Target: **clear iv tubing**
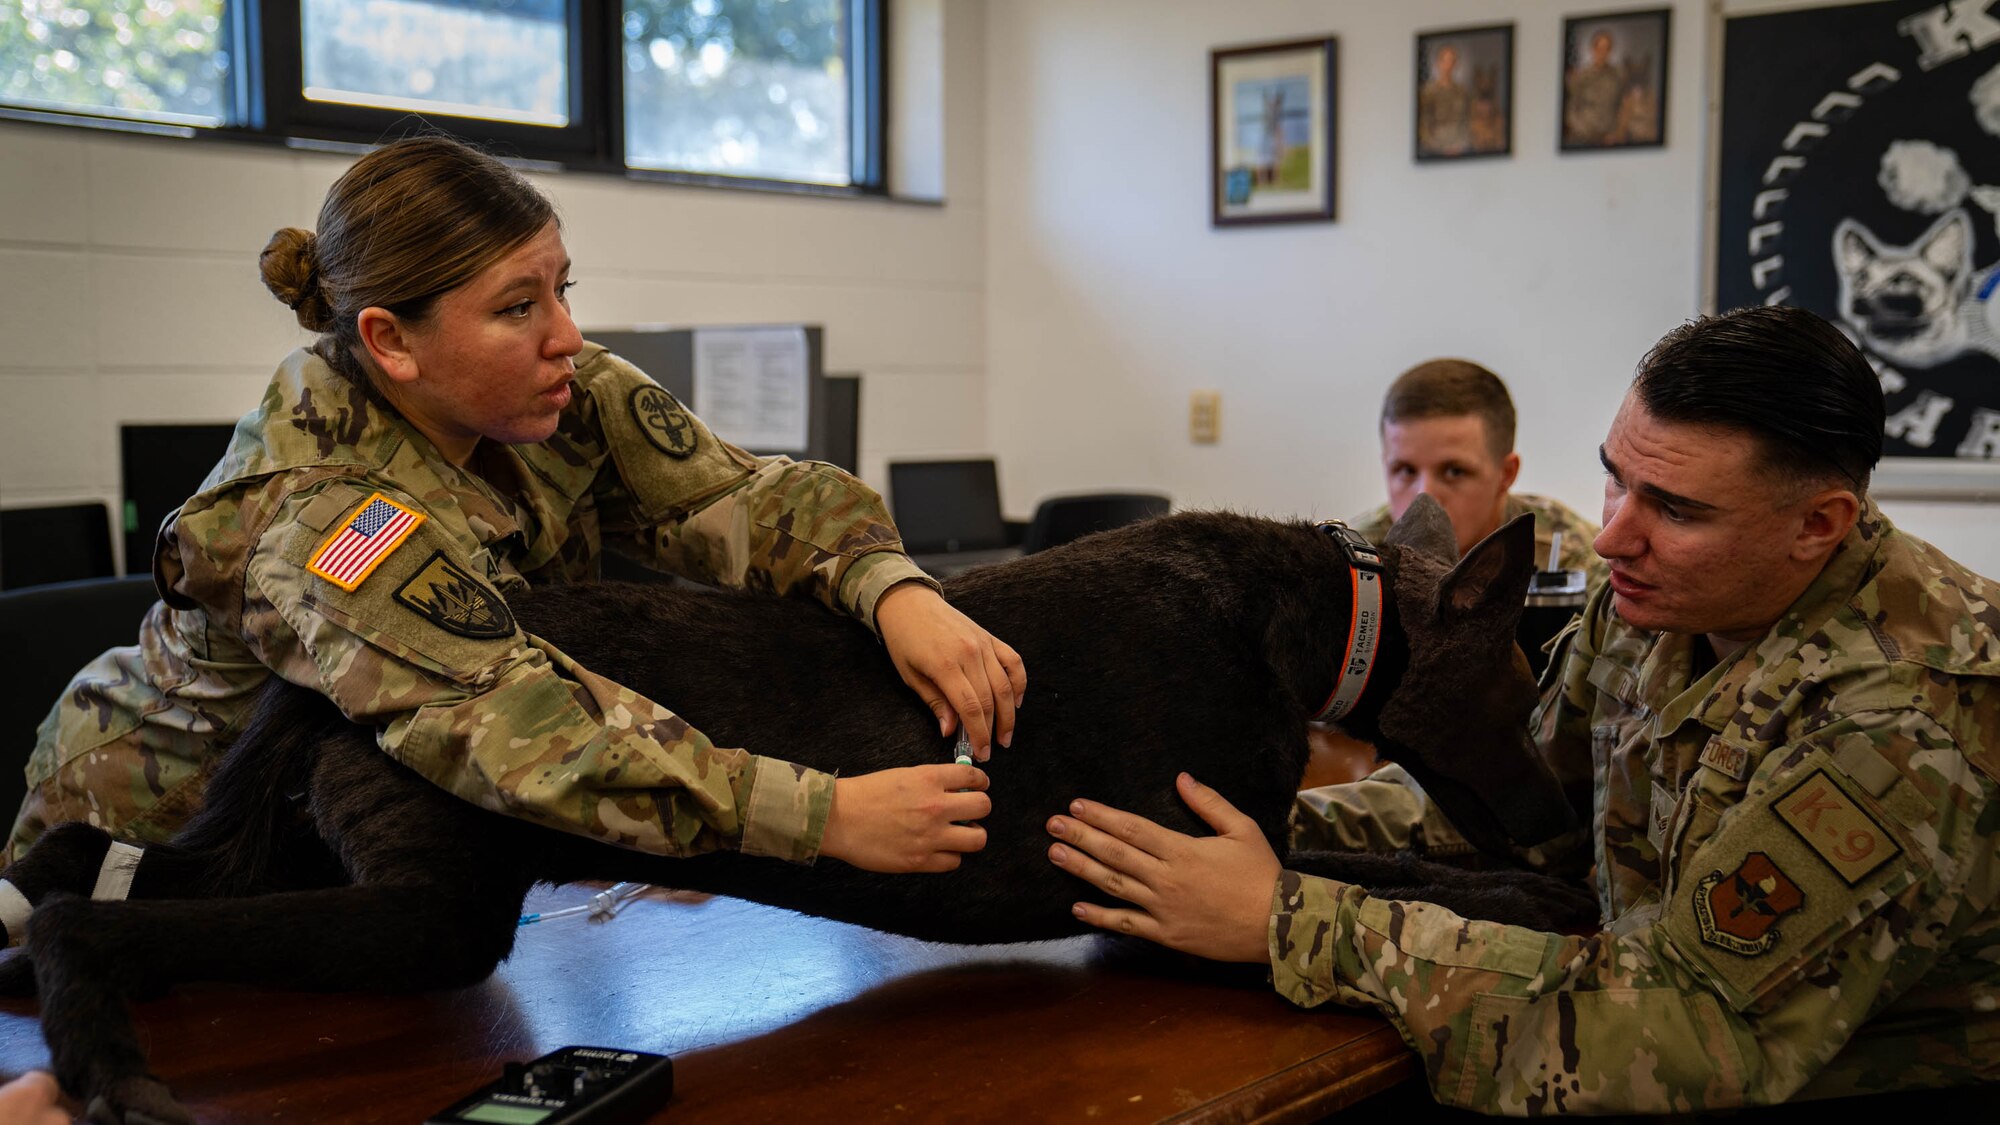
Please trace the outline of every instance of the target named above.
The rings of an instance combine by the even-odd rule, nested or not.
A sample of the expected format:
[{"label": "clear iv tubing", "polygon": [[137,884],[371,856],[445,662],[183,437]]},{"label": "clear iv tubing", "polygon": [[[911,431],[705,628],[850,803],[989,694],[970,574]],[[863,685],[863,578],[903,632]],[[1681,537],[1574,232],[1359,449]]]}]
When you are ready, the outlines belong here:
[{"label": "clear iv tubing", "polygon": [[645,889],[645,884],[630,882],[621,882],[594,894],[588,903],[559,910],[520,915],[517,925],[523,927],[539,922],[585,913],[593,917],[612,917],[623,902]]}]

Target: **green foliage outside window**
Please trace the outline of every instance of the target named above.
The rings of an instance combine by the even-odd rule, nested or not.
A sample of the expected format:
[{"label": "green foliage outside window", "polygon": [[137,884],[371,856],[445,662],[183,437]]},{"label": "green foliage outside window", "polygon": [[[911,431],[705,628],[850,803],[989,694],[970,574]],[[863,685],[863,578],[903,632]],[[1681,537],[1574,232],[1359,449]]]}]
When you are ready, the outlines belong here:
[{"label": "green foliage outside window", "polygon": [[225,121],[228,60],[223,41],[223,0],[0,0],[0,102],[63,111],[99,113],[186,124],[219,125]]}]

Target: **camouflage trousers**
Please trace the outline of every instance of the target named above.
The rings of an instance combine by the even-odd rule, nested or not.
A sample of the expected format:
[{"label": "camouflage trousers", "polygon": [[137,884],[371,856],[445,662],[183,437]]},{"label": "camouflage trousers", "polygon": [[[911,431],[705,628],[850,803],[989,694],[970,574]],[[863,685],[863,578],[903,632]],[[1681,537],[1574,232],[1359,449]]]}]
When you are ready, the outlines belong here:
[{"label": "camouflage trousers", "polygon": [[118,839],[137,844],[159,844],[171,838],[199,810],[213,761],[195,762],[170,757],[141,744],[138,730],[77,755],[30,789],[16,817],[0,859],[0,865],[13,862],[46,830],[62,822],[81,821],[104,829]]}]

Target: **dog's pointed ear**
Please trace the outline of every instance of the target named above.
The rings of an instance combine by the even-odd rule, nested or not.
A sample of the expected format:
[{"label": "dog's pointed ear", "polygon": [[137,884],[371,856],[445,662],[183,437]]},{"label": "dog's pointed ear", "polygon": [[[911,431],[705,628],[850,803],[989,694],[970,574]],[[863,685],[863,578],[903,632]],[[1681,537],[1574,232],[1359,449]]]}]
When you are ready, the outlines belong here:
[{"label": "dog's pointed ear", "polygon": [[1922,239],[1921,254],[1923,259],[1943,273],[1954,275],[1967,271],[1970,267],[1973,230],[1969,215],[1962,208],[1935,223]]},{"label": "dog's pointed ear", "polygon": [[1517,614],[1522,606],[1535,565],[1534,516],[1526,512],[1483,538],[1441,581],[1437,601],[1440,612],[1457,617],[1491,607],[1504,607]]},{"label": "dog's pointed ear", "polygon": [[1834,238],[1837,260],[1843,272],[1851,274],[1859,272],[1869,264],[1881,256],[1881,250],[1866,230],[1852,219],[1847,217],[1838,225]]},{"label": "dog's pointed ear", "polygon": [[1457,558],[1456,537],[1448,516],[1440,504],[1428,494],[1419,494],[1384,536],[1384,545],[1401,547],[1448,562]]}]

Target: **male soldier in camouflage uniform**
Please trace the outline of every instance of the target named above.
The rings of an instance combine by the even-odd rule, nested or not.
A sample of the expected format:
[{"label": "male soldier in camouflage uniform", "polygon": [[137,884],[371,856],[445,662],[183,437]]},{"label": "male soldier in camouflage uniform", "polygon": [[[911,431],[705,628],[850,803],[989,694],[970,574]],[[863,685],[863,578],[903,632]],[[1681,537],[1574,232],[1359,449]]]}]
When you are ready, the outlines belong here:
[{"label": "male soldier in camouflage uniform", "polygon": [[1589,546],[1598,528],[1555,499],[1509,491],[1520,470],[1520,457],[1514,448],[1516,413],[1505,384],[1487,368],[1463,359],[1437,359],[1416,365],[1397,377],[1384,396],[1379,425],[1384,473],[1389,502],[1347,522],[1376,545],[1417,494],[1428,493],[1438,500],[1451,518],[1461,554],[1495,530],[1525,512],[1534,512],[1538,563],[1545,565],[1554,535],[1561,533],[1560,568],[1585,571],[1593,588],[1603,579],[1604,563]]},{"label": "male soldier in camouflage uniform", "polygon": [[[1582,571],[1590,590],[1602,583],[1605,563],[1589,546],[1599,529],[1555,499],[1509,491],[1520,469],[1520,457],[1514,448],[1516,413],[1504,381],[1483,366],[1461,359],[1437,359],[1418,364],[1397,377],[1384,396],[1379,425],[1385,484],[1390,501],[1347,522],[1376,546],[1419,493],[1438,499],[1451,519],[1460,554],[1522,513],[1534,513],[1537,564],[1547,568],[1552,545],[1557,549],[1556,569]],[[1355,779],[1377,767],[1375,748],[1332,728],[1315,727],[1309,736],[1312,748],[1305,784],[1316,785]],[[1537,619],[1524,643],[1539,649],[1560,626],[1560,610],[1552,623]]]},{"label": "male soldier in camouflage uniform", "polygon": [[[208,767],[271,673],[323,691],[355,721],[383,724],[382,748],[444,788],[483,806],[644,850],[680,855],[723,847],[803,861],[817,853],[831,803],[833,777],[737,749],[718,748],[672,712],[594,674],[515,626],[503,598],[529,585],[591,578],[607,541],[661,569],[717,583],[807,594],[872,626],[876,603],[895,582],[933,583],[909,562],[876,493],[828,465],[755,458],[718,439],[643,373],[597,346],[577,355],[573,398],[548,441],[526,444],[481,443],[475,471],[452,464],[391,409],[308,350],[290,355],[202,488],[160,532],[154,566],[163,599],[146,617],[139,646],[109,651],[80,673],[44,721],[27,773],[31,792],[8,841],[11,857],[51,824],[80,819],[139,843],[166,840],[198,805]],[[420,519],[348,589],[311,565],[377,498]]]},{"label": "male soldier in camouflage uniform", "polygon": [[[1301,1006],[1333,1001],[1381,1010],[1421,1056],[1439,1101],[1493,1113],[1612,1112],[1675,1113],[1867,1092],[1962,1085],[2000,1078],[2000,804],[1993,799],[2000,772],[2000,589],[1892,526],[1865,493],[1883,418],[1879,388],[1867,363],[1835,329],[1803,310],[1761,307],[1684,325],[1648,355],[1604,445],[1607,526],[1597,542],[1613,571],[1575,629],[1534,722],[1543,753],[1593,818],[1588,846],[1527,857],[1555,870],[1591,871],[1603,908],[1604,932],[1572,937],[1461,919],[1433,906],[1372,900],[1355,887],[1284,872],[1211,790],[1183,788],[1221,835],[1196,841],[1092,804],[1051,827],[1109,867],[1067,850],[1058,864],[1140,904],[1145,911],[1079,911],[1086,919],[1220,958],[1269,960],[1276,989]],[[1310,845],[1450,851],[1463,845],[1419,791],[1380,776],[1303,798],[1294,835]]]}]

